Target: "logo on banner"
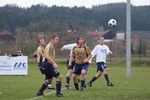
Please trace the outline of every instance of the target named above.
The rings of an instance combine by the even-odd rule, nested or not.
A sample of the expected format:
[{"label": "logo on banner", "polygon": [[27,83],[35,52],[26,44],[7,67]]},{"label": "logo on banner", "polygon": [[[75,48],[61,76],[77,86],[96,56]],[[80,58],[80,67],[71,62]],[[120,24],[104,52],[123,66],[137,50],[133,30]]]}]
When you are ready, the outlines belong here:
[{"label": "logo on banner", "polygon": [[16,62],[13,67],[15,69],[26,69],[27,66],[25,62]]}]

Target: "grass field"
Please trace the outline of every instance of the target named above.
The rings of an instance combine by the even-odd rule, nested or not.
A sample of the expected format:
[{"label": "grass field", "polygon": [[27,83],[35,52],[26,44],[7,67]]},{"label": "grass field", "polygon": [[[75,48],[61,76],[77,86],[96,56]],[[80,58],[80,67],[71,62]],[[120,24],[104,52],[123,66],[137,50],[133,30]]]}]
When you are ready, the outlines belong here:
[{"label": "grass field", "polygon": [[[59,97],[55,97],[55,93],[39,98],[36,98],[36,94],[41,85],[43,80],[44,80],[44,76],[42,76],[35,63],[30,61],[29,65],[29,69],[28,76],[0,76],[0,100],[34,100],[32,99],[41,100],[150,100],[150,67],[148,67],[144,65],[139,67],[133,66],[132,71],[132,77],[130,78],[126,78],[125,75],[126,70],[124,64],[117,64],[111,65],[113,64],[108,64],[109,70],[109,74],[111,81],[116,85],[113,87],[107,87],[105,82],[104,77],[102,77],[96,81],[95,82],[92,87],[88,87],[83,91],[63,90],[64,97],[60,98]],[[65,64],[59,64],[59,69],[63,76],[63,81],[62,88],[64,88],[65,83],[65,79],[66,69]],[[90,66],[89,69],[86,82],[88,82],[92,77],[95,73],[96,69]],[[56,90],[50,90],[46,89],[45,94],[47,93],[51,93]],[[53,85],[55,85],[55,80],[54,78]]]}]

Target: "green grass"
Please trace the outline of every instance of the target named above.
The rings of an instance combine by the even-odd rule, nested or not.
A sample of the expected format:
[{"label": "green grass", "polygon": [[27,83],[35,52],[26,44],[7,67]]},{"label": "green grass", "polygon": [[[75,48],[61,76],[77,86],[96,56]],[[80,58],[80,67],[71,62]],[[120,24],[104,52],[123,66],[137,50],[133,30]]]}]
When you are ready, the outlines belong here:
[{"label": "green grass", "polygon": [[[110,80],[116,85],[113,87],[107,87],[103,76],[94,82],[92,87],[87,87],[86,90],[82,91],[65,90],[63,91],[64,97],[62,98],[55,97],[55,94],[50,95],[37,99],[38,100],[150,100],[150,67],[143,66],[139,67],[135,67],[135,65],[132,69],[132,77],[128,78],[125,77],[126,70],[125,65],[121,64],[116,65],[108,64],[109,70],[108,74],[109,72]],[[43,80],[44,80],[44,76],[42,76],[35,63],[31,62],[29,64],[29,71],[28,76],[0,76],[0,100],[27,100],[36,96],[36,94],[41,85]],[[65,79],[66,69],[65,64],[59,64],[59,69],[61,73],[63,76],[62,88],[64,88],[65,83]],[[90,66],[89,69],[86,82],[87,82],[92,78],[95,73],[95,68]],[[50,90],[46,89],[45,93],[48,93],[55,90]],[[55,80],[54,78],[53,85],[55,85]],[[72,80],[71,83],[72,85]]]}]

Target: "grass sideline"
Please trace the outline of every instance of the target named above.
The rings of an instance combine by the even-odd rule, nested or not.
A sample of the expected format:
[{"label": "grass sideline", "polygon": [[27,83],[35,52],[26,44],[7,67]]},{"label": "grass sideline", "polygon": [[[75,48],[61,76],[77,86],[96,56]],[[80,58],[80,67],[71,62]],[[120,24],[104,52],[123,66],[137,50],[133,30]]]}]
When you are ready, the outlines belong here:
[{"label": "grass sideline", "polygon": [[[116,85],[113,87],[107,87],[103,76],[100,79],[96,80],[92,87],[87,87],[86,90],[82,91],[65,90],[63,91],[64,97],[61,98],[55,97],[55,94],[48,95],[38,99],[37,100],[88,100],[149,100],[150,96],[150,78],[150,67],[145,67],[147,66],[143,65],[140,67],[133,67],[132,70],[132,76],[131,78],[127,78],[125,77],[126,69],[124,64],[123,63],[119,64],[116,64],[108,63],[110,80]],[[44,79],[44,75],[43,77],[37,67],[36,63],[33,61],[29,63],[29,69],[28,76],[0,76],[0,100],[27,100],[36,96],[36,94],[41,85],[41,84]],[[63,76],[62,88],[64,88],[65,83],[66,65],[62,63],[59,64],[59,69],[61,73]],[[88,71],[86,83],[92,78],[95,73],[96,69],[94,67],[90,66],[89,67],[89,71]],[[45,93],[49,93],[55,90],[50,90],[46,89]],[[53,85],[55,85],[55,80],[54,78]],[[71,84],[72,86],[73,88],[73,84]]]}]

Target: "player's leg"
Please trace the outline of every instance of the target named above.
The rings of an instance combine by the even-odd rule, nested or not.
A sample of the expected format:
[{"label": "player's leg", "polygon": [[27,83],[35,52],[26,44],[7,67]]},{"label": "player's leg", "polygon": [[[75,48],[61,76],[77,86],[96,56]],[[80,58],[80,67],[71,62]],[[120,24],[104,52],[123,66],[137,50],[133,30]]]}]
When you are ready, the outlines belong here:
[{"label": "player's leg", "polygon": [[78,79],[79,75],[75,74],[73,74],[72,78],[73,76],[73,82],[76,90],[79,90]]},{"label": "player's leg", "polygon": [[56,77],[55,75],[56,79],[56,96],[58,97],[62,97],[63,95],[61,92],[61,88],[62,84],[61,83],[62,79],[62,75],[58,72],[56,72]]},{"label": "player's leg", "polygon": [[69,70],[69,67],[67,72],[66,79],[66,83],[65,87],[68,89],[72,88],[70,86],[70,78],[72,77],[72,73],[73,71],[71,67]]},{"label": "player's leg", "polygon": [[83,69],[81,72],[81,85],[80,90],[82,91],[83,90],[85,86],[86,74],[87,70]]},{"label": "player's leg", "polygon": [[80,64],[75,64],[75,69],[74,67],[72,78],[73,76],[73,82],[76,90],[79,90],[78,80],[79,76],[81,73],[82,68],[81,68]]},{"label": "player's leg", "polygon": [[111,82],[110,82],[108,74],[108,68],[104,68],[103,73],[104,73],[105,81],[106,79],[107,86],[113,86],[115,85]]},{"label": "player's leg", "polygon": [[100,71],[97,71],[97,72],[93,77],[88,83],[88,86],[91,87],[93,82],[97,80],[102,74],[102,71],[98,70]]},{"label": "player's leg", "polygon": [[82,79],[81,80],[81,85],[80,89],[81,91],[86,87],[85,83],[86,79],[86,75],[88,70],[89,63],[85,63],[84,65],[83,63],[81,74]]},{"label": "player's leg", "polygon": [[45,67],[44,72],[44,73],[46,77],[46,79],[43,83],[37,94],[37,96],[44,95],[43,93],[46,88],[47,88],[49,83],[51,83],[53,76],[51,73],[51,65],[47,63],[45,63],[44,67],[45,65],[44,69]]},{"label": "player's leg", "polygon": [[43,82],[43,83],[37,94],[37,96],[40,96],[45,94],[43,93],[44,91],[48,86],[48,85],[52,80],[52,78],[48,78],[50,79],[45,80],[45,82]]},{"label": "player's leg", "polygon": [[98,62],[97,65],[97,71],[96,75],[94,75],[92,79],[88,82],[88,86],[91,87],[93,82],[102,75],[103,69],[102,65],[104,64],[100,62]]},{"label": "player's leg", "polygon": [[49,89],[55,89],[55,87],[53,87],[52,82],[53,80],[49,83],[48,88]]}]

